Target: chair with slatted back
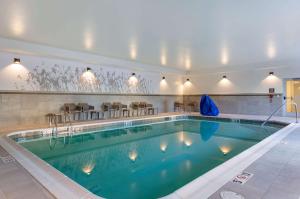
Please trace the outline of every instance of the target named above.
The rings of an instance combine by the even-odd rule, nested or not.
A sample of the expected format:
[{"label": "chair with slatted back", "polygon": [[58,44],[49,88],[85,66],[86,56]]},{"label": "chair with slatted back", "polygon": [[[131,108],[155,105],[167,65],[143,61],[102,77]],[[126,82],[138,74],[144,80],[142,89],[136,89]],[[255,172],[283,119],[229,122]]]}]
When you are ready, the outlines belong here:
[{"label": "chair with slatted back", "polygon": [[146,115],[146,109],[147,103],[145,102],[140,102],[139,105],[139,114],[142,115]]},{"label": "chair with slatted back", "polygon": [[108,102],[106,102],[102,104],[103,117],[105,117],[105,113],[109,114],[108,115],[108,118],[112,118],[112,115],[115,114],[115,109],[112,108],[112,104]]},{"label": "chair with slatted back", "polygon": [[132,115],[133,117],[135,112],[137,117],[139,114],[139,102],[132,102],[130,106],[131,108]]}]

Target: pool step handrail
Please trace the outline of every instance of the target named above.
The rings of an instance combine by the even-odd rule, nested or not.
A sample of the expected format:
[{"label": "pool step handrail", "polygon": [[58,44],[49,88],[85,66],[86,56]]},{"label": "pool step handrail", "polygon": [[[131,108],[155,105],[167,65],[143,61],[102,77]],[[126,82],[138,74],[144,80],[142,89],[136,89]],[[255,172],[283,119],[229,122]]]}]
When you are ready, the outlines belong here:
[{"label": "pool step handrail", "polygon": [[[264,126],[274,115],[275,114],[287,103],[287,99],[288,98],[284,97],[284,101],[277,109],[273,111],[267,119],[263,122],[261,126]],[[298,123],[298,110],[297,103],[293,101],[293,98],[292,97],[290,98],[295,110],[295,122]]]},{"label": "pool step handrail", "polygon": [[293,97],[287,98],[285,96],[285,99],[290,99],[291,100],[291,104],[293,105],[295,112],[295,123],[298,123],[298,106],[296,102],[294,101]]},{"label": "pool step handrail", "polygon": [[67,131],[69,134],[73,135],[73,126],[71,118],[71,115],[69,114],[68,113],[66,118],[68,118],[68,122]]},{"label": "pool step handrail", "polygon": [[54,120],[54,127],[52,129],[52,133],[51,131],[52,136],[57,136],[58,131],[58,127],[57,118],[55,115],[52,119]]},{"label": "pool step handrail", "polygon": [[292,103],[294,107],[295,111],[295,117],[296,121],[294,122],[298,123],[298,108],[297,103],[293,101]]}]

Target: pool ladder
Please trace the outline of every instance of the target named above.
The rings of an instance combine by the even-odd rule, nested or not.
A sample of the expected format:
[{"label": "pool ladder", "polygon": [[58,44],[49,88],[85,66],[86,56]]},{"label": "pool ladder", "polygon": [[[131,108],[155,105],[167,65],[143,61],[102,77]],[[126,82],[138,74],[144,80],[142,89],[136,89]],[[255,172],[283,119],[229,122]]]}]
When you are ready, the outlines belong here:
[{"label": "pool ladder", "polygon": [[[286,105],[287,101],[287,99],[288,98],[284,97],[284,101],[285,99],[284,103],[281,104],[277,109],[273,111],[269,117],[263,122],[261,126],[264,126],[274,115],[275,114],[285,105]],[[294,102],[292,96],[290,99],[293,106],[294,106],[295,114],[295,122],[298,123],[298,108],[297,103]]]},{"label": "pool ladder", "polygon": [[67,114],[68,122],[68,123],[67,129],[68,135],[73,135],[73,126],[70,114]]},{"label": "pool ladder", "polygon": [[[63,127],[65,127],[66,121],[67,123],[68,121],[67,130],[68,135],[72,135],[73,133],[73,126],[70,114],[66,114],[65,117],[65,122],[63,123]],[[57,117],[54,116],[51,120],[52,121],[54,122],[54,127],[52,128],[51,135],[53,136],[57,136],[58,134],[58,126]],[[50,127],[52,126],[52,122],[50,123]]]},{"label": "pool ladder", "polygon": [[[53,150],[55,147],[57,142],[58,130],[58,126],[56,117],[55,116],[53,120],[54,122],[54,127],[52,129],[51,136],[49,140],[49,144],[50,150]],[[66,140],[66,136],[72,136],[74,132],[73,131],[73,125],[71,119],[70,114],[66,114],[68,115],[65,115],[65,119],[64,126],[65,128],[65,123],[68,117],[67,135],[64,135],[63,140],[64,145],[65,147],[67,143]],[[50,126],[52,126],[52,122],[51,121]]]}]

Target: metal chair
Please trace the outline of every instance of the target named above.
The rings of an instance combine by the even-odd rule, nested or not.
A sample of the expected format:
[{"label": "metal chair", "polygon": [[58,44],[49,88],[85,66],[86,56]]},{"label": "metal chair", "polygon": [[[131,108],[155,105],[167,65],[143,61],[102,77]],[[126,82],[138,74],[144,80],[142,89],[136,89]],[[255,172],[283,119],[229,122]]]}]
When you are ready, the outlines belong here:
[{"label": "metal chair", "polygon": [[126,113],[126,117],[130,117],[130,110],[127,105],[123,104],[122,104],[121,108],[122,116],[125,117],[125,113]]},{"label": "metal chair", "polygon": [[103,117],[105,117],[105,113],[108,113],[108,118],[111,118],[112,117],[112,113],[115,114],[115,109],[112,108],[112,104],[108,102],[102,104]]},{"label": "metal chair", "polygon": [[190,112],[194,112],[196,107],[196,103],[194,102],[190,102],[188,103],[187,104],[185,110],[185,111]]},{"label": "metal chair", "polygon": [[184,104],[180,102],[174,102],[174,112],[182,112],[184,109]]},{"label": "metal chair", "polygon": [[155,115],[155,109],[157,114],[158,114],[158,108],[153,107],[153,104],[147,104],[146,107],[146,111],[147,115]]},{"label": "metal chair", "polygon": [[69,115],[73,116],[73,120],[76,120],[76,115],[79,116],[77,117],[79,121],[80,120],[80,116],[81,112],[82,111],[78,110],[78,106],[77,106],[73,103],[65,103],[63,107],[64,114],[65,116],[64,120],[66,121],[68,115]]},{"label": "metal chair", "polygon": [[146,115],[146,111],[147,103],[145,102],[140,102],[139,105],[139,111],[140,115]]},{"label": "metal chair", "polygon": [[118,102],[113,102],[112,106],[112,110],[114,110],[114,114],[113,117],[121,117],[121,115],[122,103]]},{"label": "metal chair", "polygon": [[130,106],[132,111],[130,112],[132,112],[132,116],[134,116],[135,111],[136,112],[136,116],[140,115],[139,114],[139,102],[132,102]]}]

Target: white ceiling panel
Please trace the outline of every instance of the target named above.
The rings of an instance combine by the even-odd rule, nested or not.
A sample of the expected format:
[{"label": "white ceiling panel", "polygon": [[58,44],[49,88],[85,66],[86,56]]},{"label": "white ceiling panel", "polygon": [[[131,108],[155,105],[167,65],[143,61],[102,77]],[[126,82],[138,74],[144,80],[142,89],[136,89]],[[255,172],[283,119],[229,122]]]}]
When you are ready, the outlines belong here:
[{"label": "white ceiling panel", "polygon": [[221,69],[264,67],[281,67],[286,62],[300,63],[299,59],[300,47],[300,0],[250,0],[246,1],[236,0],[141,0],[46,0],[0,0],[0,36],[72,50],[82,51],[154,65],[160,65],[182,69],[199,71]]}]

